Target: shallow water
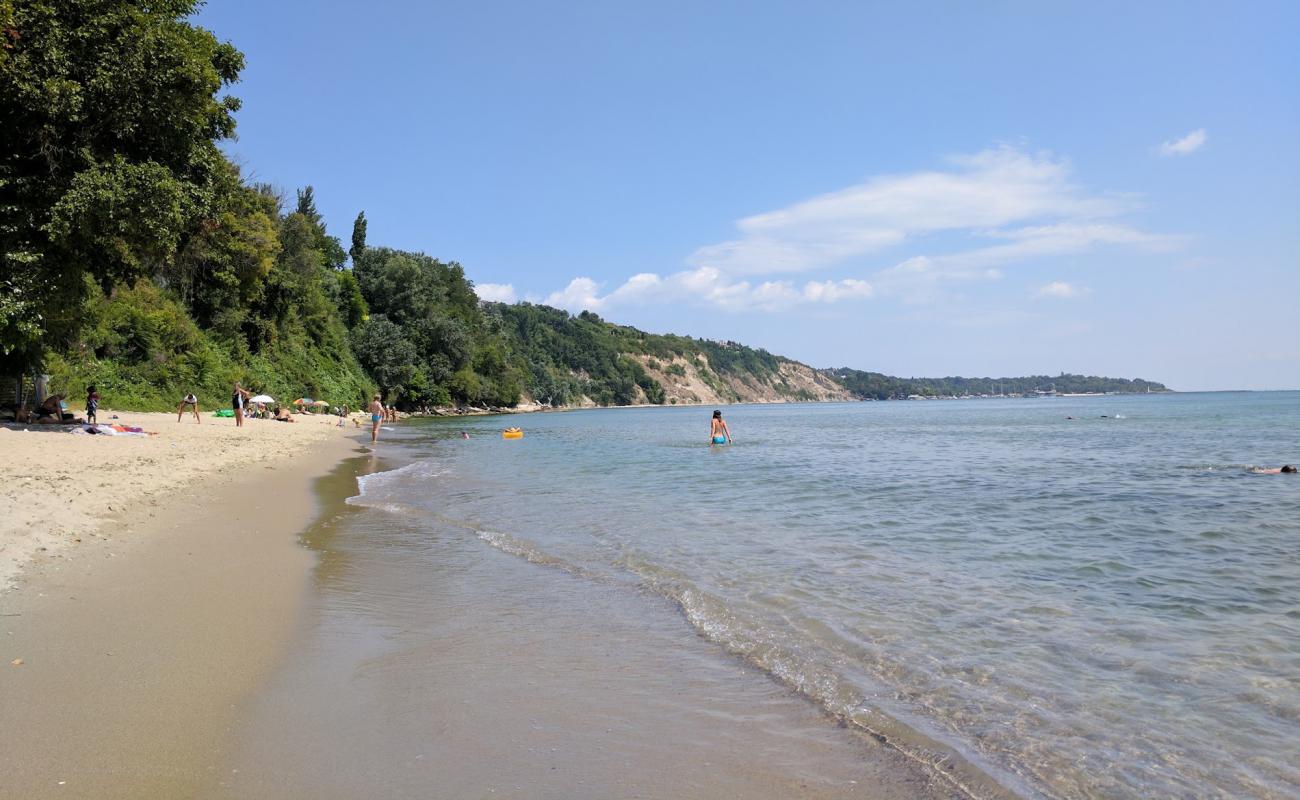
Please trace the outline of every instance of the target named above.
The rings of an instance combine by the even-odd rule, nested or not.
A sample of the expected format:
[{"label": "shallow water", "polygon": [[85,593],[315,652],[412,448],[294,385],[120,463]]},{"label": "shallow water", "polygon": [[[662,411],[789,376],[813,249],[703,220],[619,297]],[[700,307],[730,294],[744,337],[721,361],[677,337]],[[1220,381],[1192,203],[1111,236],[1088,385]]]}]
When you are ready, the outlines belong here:
[{"label": "shallow water", "polygon": [[[382,443],[404,466],[364,477],[354,507],[395,519],[424,520],[532,563],[531,572],[596,592],[651,593],[669,602],[641,604],[644,614],[683,618],[733,664],[756,667],[843,720],[879,735],[922,760],[938,761],[954,750],[974,767],[1025,797],[1291,797],[1300,794],[1300,477],[1250,475],[1248,465],[1300,461],[1300,392],[732,407],[725,411],[737,443],[731,448],[707,447],[708,410],[679,408],[607,410],[501,418],[430,420],[406,425]],[[505,442],[495,433],[506,424],[522,424],[526,439]]]}]

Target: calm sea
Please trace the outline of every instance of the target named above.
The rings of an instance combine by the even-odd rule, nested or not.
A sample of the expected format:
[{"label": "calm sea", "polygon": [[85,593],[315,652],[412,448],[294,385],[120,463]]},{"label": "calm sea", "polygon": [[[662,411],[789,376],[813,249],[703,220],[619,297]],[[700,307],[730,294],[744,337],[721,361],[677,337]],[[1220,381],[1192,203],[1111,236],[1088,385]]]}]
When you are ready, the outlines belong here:
[{"label": "calm sea", "polygon": [[[724,657],[760,668],[835,715],[929,761],[954,754],[1024,797],[1296,797],[1300,791],[1300,476],[1250,475],[1248,466],[1300,462],[1300,392],[1279,392],[735,407],[723,409],[736,439],[732,448],[707,447],[709,408],[647,408],[413,422],[389,433],[383,445],[406,465],[363,477],[355,505],[435,519],[471,539],[601,587],[659,593],[673,602],[647,605],[656,614],[673,608]],[[524,441],[503,441],[497,433],[507,423],[525,427]]]}]

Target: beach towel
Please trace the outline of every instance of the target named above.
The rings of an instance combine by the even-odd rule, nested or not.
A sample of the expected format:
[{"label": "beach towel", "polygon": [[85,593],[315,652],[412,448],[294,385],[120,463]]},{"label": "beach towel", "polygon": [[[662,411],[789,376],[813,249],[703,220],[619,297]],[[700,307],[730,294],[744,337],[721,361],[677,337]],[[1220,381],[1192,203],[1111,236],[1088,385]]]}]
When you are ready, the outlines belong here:
[{"label": "beach towel", "polygon": [[213,417],[224,418],[234,418],[234,413],[233,409],[219,409],[212,414]]}]

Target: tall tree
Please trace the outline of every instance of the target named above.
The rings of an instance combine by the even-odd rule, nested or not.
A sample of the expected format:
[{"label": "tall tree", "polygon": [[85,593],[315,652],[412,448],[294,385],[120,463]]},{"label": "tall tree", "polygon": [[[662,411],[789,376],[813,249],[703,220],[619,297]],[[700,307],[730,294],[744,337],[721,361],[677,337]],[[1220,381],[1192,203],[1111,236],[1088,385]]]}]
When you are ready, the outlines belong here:
[{"label": "tall tree", "polygon": [[349,253],[354,266],[366,249],[367,221],[363,209],[355,219],[352,232],[352,243]]},{"label": "tall tree", "polygon": [[317,209],[314,200],[314,188],[309,185],[297,191],[297,213],[302,214],[310,223],[320,226],[322,223],[322,218]]},{"label": "tall tree", "polygon": [[163,268],[214,203],[214,186],[228,167],[216,143],[234,133],[238,99],[217,94],[237,79],[244,62],[241,52],[187,21],[198,5],[194,0],[164,0],[146,3],[123,0],[7,0],[3,5],[3,54],[0,63],[0,123],[5,145],[0,150],[0,288],[10,297],[0,305],[0,369],[31,366],[45,348],[70,339],[80,323],[80,301],[87,291],[86,276],[106,287]]}]

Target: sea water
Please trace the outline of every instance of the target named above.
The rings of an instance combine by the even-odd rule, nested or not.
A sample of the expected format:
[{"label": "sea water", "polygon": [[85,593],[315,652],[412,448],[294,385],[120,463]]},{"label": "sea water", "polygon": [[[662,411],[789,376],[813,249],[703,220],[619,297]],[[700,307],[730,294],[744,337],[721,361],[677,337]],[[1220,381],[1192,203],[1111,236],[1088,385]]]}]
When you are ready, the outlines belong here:
[{"label": "sea water", "polygon": [[[424,518],[479,545],[518,556],[536,570],[599,587],[668,598],[645,613],[678,615],[726,659],[765,672],[834,716],[929,761],[955,757],[1025,797],[1295,797],[1300,784],[1300,476],[1252,474],[1250,466],[1300,462],[1300,393],[1276,392],[725,407],[735,445],[709,447],[709,408],[647,408],[414,421],[380,441],[404,466],[363,476],[352,503],[370,514]],[[509,424],[525,427],[524,440],[502,441],[498,431]]]}]

